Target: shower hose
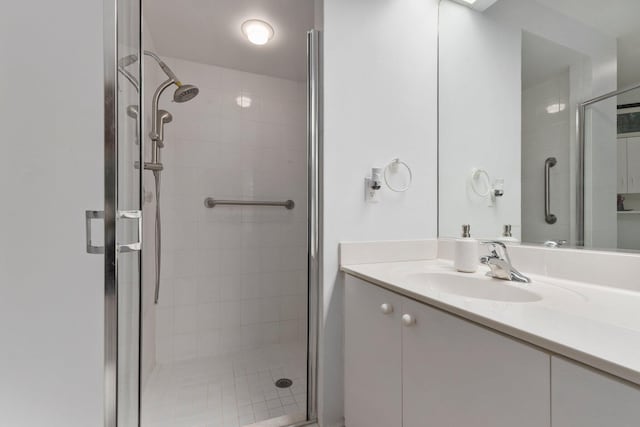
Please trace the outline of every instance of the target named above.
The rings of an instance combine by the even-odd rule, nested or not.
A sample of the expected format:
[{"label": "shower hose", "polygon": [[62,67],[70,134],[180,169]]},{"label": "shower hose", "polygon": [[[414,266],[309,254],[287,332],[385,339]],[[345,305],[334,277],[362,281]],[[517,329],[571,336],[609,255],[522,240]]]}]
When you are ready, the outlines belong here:
[{"label": "shower hose", "polygon": [[161,226],[160,203],[160,171],[153,171],[155,182],[155,197],[156,201],[155,222],[155,290],[154,301],[156,305],[159,299],[160,283],[161,259]]}]

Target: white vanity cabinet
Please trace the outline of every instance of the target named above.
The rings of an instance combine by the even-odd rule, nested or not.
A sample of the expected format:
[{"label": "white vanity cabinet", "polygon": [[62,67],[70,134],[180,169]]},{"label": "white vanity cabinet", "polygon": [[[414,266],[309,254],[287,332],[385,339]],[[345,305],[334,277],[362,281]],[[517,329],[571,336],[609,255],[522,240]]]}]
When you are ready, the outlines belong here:
[{"label": "white vanity cabinet", "polygon": [[570,361],[554,356],[552,360],[552,427],[636,427],[640,425],[640,388]]},{"label": "white vanity cabinet", "polygon": [[[550,425],[550,355],[469,322],[347,275],[345,290],[345,413],[346,427],[460,427],[464,426],[489,427],[542,427]],[[393,312],[384,315],[381,304],[393,304]]]},{"label": "white vanity cabinet", "polygon": [[549,426],[550,400],[550,358],[548,354],[469,322],[423,304],[407,299],[403,304],[403,312],[411,316],[415,324],[403,327],[402,338],[403,427],[447,426],[526,427],[538,427]]},{"label": "white vanity cabinet", "polygon": [[401,321],[403,297],[347,276],[350,283],[345,287],[345,399],[346,403],[345,416],[348,427],[389,427],[402,425],[402,392]]}]

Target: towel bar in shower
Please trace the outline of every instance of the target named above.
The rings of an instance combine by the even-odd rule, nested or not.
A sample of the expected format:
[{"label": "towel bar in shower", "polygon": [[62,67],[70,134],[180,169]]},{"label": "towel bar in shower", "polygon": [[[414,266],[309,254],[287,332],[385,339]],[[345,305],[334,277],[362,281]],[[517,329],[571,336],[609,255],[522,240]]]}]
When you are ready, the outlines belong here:
[{"label": "towel bar in shower", "polygon": [[215,199],[210,197],[205,199],[204,203],[205,207],[209,208],[213,208],[218,205],[224,205],[247,206],[270,206],[283,207],[289,210],[293,209],[295,206],[294,200],[278,201],[256,201],[234,200],[227,200]]}]

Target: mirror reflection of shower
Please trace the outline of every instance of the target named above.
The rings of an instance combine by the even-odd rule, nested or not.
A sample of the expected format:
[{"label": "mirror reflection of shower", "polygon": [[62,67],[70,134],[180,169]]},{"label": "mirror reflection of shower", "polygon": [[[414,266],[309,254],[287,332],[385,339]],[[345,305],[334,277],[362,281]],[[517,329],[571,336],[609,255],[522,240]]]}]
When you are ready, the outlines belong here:
[{"label": "mirror reflection of shower", "polygon": [[172,115],[168,111],[159,109],[159,105],[160,97],[166,89],[174,85],[177,87],[173,96],[173,100],[178,103],[190,101],[198,95],[199,90],[196,86],[182,83],[171,69],[154,53],[149,51],[145,51],[145,55],[149,56],[155,60],[166,75],[168,79],[161,83],[154,93],[152,101],[151,120],[151,130],[149,136],[151,140],[151,161],[144,163],[144,168],[153,172],[154,176],[155,186],[156,212],[155,210],[155,288],[154,301],[157,305],[159,299],[161,264],[161,221],[160,198],[160,173],[163,169],[160,150],[164,147],[164,125],[171,122],[173,119]]}]

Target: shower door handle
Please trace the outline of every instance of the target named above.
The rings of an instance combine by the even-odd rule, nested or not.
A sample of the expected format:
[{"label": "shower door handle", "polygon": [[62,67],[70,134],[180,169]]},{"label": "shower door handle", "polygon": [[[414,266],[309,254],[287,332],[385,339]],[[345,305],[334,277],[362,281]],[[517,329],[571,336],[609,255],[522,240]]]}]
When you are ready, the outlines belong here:
[{"label": "shower door handle", "polygon": [[[117,216],[118,219],[136,219],[138,228],[137,233],[137,242],[126,244],[118,244],[116,245],[118,252],[123,253],[133,252],[141,250],[142,242],[142,212],[139,210],[127,210],[123,211],[118,211]],[[86,252],[90,254],[104,254],[105,250],[104,246],[98,246],[93,243],[91,230],[92,220],[97,219],[104,219],[104,211],[99,211],[87,210],[85,213],[86,239]]]},{"label": "shower door handle", "polygon": [[125,244],[118,244],[116,245],[118,252],[123,253],[141,251],[142,243],[142,210],[125,210],[123,211],[117,211],[117,219],[133,219],[137,220],[137,241],[133,243]]},{"label": "shower door handle", "polygon": [[104,219],[104,211],[100,211],[86,210],[85,213],[86,239],[86,252],[90,254],[104,254],[105,249],[104,246],[97,246],[93,244],[92,239],[91,224],[93,219]]},{"label": "shower door handle", "polygon": [[551,213],[550,198],[550,169],[557,164],[557,159],[554,157],[550,157],[545,160],[544,192],[545,190],[545,219],[546,223],[551,224],[555,224],[557,221],[557,216]]}]

